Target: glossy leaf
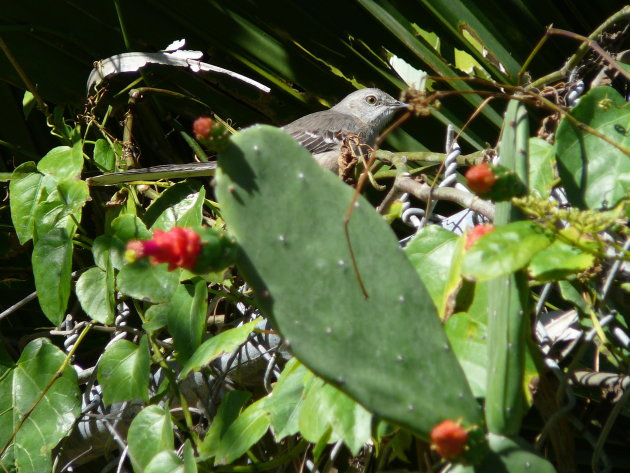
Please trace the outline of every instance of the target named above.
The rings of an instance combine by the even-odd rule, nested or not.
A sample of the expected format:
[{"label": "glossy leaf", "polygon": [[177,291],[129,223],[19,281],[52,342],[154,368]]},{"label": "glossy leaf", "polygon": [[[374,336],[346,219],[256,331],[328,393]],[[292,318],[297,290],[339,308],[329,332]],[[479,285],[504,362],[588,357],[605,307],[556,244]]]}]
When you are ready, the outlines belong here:
[{"label": "glossy leaf", "polygon": [[535,137],[529,139],[529,192],[543,198],[548,198],[550,194],[554,179],[555,152],[555,148],[544,140]]},{"label": "glossy leaf", "polygon": [[[76,372],[70,367],[65,369],[60,378],[54,379],[67,356],[45,338],[39,338],[29,343],[24,349],[14,369],[5,382],[0,383],[0,398],[5,399],[4,406],[10,409],[0,417],[0,437],[6,441],[11,433],[19,427],[13,446],[16,466],[20,472],[38,473],[48,471],[52,469],[51,454],[52,450],[69,431],[80,412],[80,396]],[[40,400],[40,397],[49,383],[55,381]],[[27,413],[31,413],[21,425],[20,421]]]},{"label": "glossy leaf", "polygon": [[61,146],[54,148],[45,155],[37,164],[37,168],[41,173],[53,176],[56,180],[60,181],[67,178],[78,178],[81,173],[83,165],[83,158],[81,146],[81,142],[77,142],[72,148],[67,146]]},{"label": "glossy leaf", "polygon": [[[488,329],[488,290],[489,282],[478,282],[473,285],[473,295],[472,300],[465,312],[458,312],[449,317],[445,324],[445,329],[454,352],[463,368],[475,397],[480,398],[485,398],[487,379],[487,373],[489,364]],[[529,386],[538,375],[534,361],[528,350],[525,354],[525,366],[523,386]],[[531,394],[526,400],[531,404]]]},{"label": "glossy leaf", "polygon": [[44,175],[38,172],[35,163],[31,162],[26,162],[17,167],[12,174],[9,189],[11,197],[10,201],[11,215],[14,227],[19,240],[22,245],[32,238],[34,222],[35,220],[34,214],[43,192],[44,187],[43,185]]},{"label": "glossy leaf", "polygon": [[32,257],[33,272],[40,305],[47,318],[57,327],[65,317],[65,310],[67,306],[70,293],[73,245],[71,238],[64,228],[54,228],[40,238],[34,246]]},{"label": "glossy leaf", "polygon": [[329,384],[326,384],[319,395],[325,410],[325,417],[332,427],[332,432],[341,439],[354,455],[358,455],[359,451],[371,438],[371,434],[372,414],[341,391]]},{"label": "glossy leaf", "polygon": [[115,269],[120,270],[126,263],[124,255],[126,248],[126,244],[129,240],[136,239],[146,240],[151,238],[151,233],[140,219],[134,215],[124,214],[114,219],[111,224],[111,234],[100,235],[94,241],[92,249],[96,265],[102,269],[105,269],[107,265],[107,260],[111,260],[111,264]]},{"label": "glossy leaf", "polygon": [[127,439],[129,450],[129,454],[136,471],[143,471],[149,464],[153,458],[161,452],[166,450],[170,451],[174,449],[173,428],[169,412],[156,405],[150,405],[140,412],[133,420],[129,428]]},{"label": "glossy leaf", "polygon": [[103,389],[103,401],[108,405],[117,402],[138,399],[148,401],[149,365],[148,337],[142,336],[139,346],[127,340],[119,340],[110,345],[104,353],[99,363],[97,372],[98,380]]},{"label": "glossy leaf", "polygon": [[184,469],[183,460],[177,456],[176,452],[172,450],[164,450],[154,456],[142,471],[144,473],[184,473]]},{"label": "glossy leaf", "polygon": [[166,302],[170,301],[178,286],[180,270],[168,271],[167,264],[152,264],[145,259],[122,266],[117,278],[117,287],[122,293],[137,299],[143,300],[147,300],[154,303]]},{"label": "glossy leaf", "polygon": [[576,247],[565,243],[560,240],[556,240],[548,247],[537,254],[533,257],[529,267],[530,274],[535,278],[541,281],[554,281],[566,278],[577,273],[584,271],[592,267],[595,262],[595,257],[591,254],[584,251]]},{"label": "glossy leaf", "polygon": [[143,221],[134,215],[126,214],[118,217],[111,222],[111,233],[125,243],[132,239],[149,239],[152,237],[152,233],[148,230]]},{"label": "glossy leaf", "polygon": [[49,231],[53,228],[65,228],[69,234],[73,235],[76,230],[77,222],[81,222],[81,210],[89,197],[87,186],[86,182],[75,179],[66,179],[58,183],[55,191],[48,195],[46,201],[39,203],[35,210],[35,215],[34,236],[35,240]]},{"label": "glossy leaf", "polygon": [[454,261],[460,242],[456,234],[435,225],[430,225],[420,230],[405,247],[405,251],[436,306],[442,319],[446,313],[448,296],[455,290],[459,282],[459,265],[455,265]]},{"label": "glossy leaf", "polygon": [[116,154],[109,143],[104,139],[98,139],[94,145],[94,159],[95,163],[99,166],[101,170],[106,171],[113,171],[115,166],[116,160]]},{"label": "glossy leaf", "polygon": [[174,345],[177,352],[177,359],[181,362],[187,361],[200,345],[205,331],[208,300],[207,284],[202,278],[195,278],[194,284],[179,284],[170,302],[170,308],[167,313],[167,323],[169,331],[173,337]]},{"label": "glossy leaf", "polygon": [[265,433],[269,427],[269,417],[263,407],[264,403],[264,397],[249,406],[234,420],[222,436],[216,452],[216,457],[215,464],[228,464],[239,458],[247,452]]},{"label": "glossy leaf", "polygon": [[474,294],[472,302],[465,312],[459,312],[449,317],[445,324],[445,329],[454,352],[463,368],[474,395],[479,398],[485,398],[488,360],[487,334],[488,300],[487,294],[488,282],[479,282],[474,285]]},{"label": "glossy leaf", "polygon": [[330,424],[326,418],[326,406],[323,401],[323,396],[322,392],[325,386],[325,381],[311,374],[305,379],[304,400],[299,414],[298,423],[300,434],[307,440],[313,443],[318,443],[324,441],[325,444],[329,442],[332,429]]},{"label": "glossy leaf", "polygon": [[245,404],[252,395],[248,392],[235,390],[227,393],[223,399],[220,405],[216,415],[202,443],[199,448],[199,452],[204,458],[216,456],[220,450],[221,439],[236,419]]},{"label": "glossy leaf", "polygon": [[493,231],[481,237],[468,251],[462,264],[462,274],[467,278],[482,281],[509,274],[525,267],[534,255],[546,248],[552,243],[553,238],[549,235],[536,223],[528,221],[519,221],[498,227]]},{"label": "glossy leaf", "polygon": [[112,323],[114,319],[115,300],[114,291],[114,278],[113,271],[110,266],[110,271],[104,271],[99,268],[93,267],[82,273],[77,281],[75,292],[84,311],[94,320],[106,325]]},{"label": "glossy leaf", "polygon": [[167,322],[168,313],[170,309],[170,303],[153,304],[146,310],[145,315],[145,321],[142,326],[145,331],[149,332],[156,331],[166,326]]},{"label": "glossy leaf", "polygon": [[[260,322],[259,318],[240,326],[227,330],[207,340],[197,348],[184,365],[179,376],[181,380],[191,372],[198,370],[223,354],[235,351],[239,346],[245,342],[251,333]],[[205,311],[204,313],[204,323],[205,321]]]},{"label": "glossy leaf", "polygon": [[279,380],[274,386],[272,393],[266,400],[264,406],[269,415],[272,431],[277,442],[286,437],[297,433],[299,429],[298,421],[302,405],[304,401],[303,393],[304,389],[304,379],[308,371],[296,358],[292,358],[285,366]]},{"label": "glossy leaf", "polygon": [[147,210],[144,221],[149,228],[153,229],[168,230],[175,226],[190,227],[200,226],[201,222],[203,204],[205,196],[205,189],[199,181],[186,181],[174,185],[163,192],[153,203]]},{"label": "glossy leaf", "polygon": [[[565,117],[559,125],[556,135],[556,149],[559,173],[569,200],[574,205],[591,209],[608,208],[615,206],[621,199],[627,197],[630,186],[630,156],[598,137],[584,130],[579,130]],[[610,87],[597,87],[587,92],[570,112],[574,118],[593,128],[630,152],[630,106],[616,90]]]}]

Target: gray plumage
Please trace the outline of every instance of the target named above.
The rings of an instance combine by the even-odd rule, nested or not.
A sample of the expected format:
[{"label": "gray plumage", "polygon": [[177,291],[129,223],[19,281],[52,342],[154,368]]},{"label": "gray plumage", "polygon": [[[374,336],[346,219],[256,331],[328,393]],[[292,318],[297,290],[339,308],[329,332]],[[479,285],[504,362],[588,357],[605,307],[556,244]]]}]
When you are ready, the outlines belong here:
[{"label": "gray plumage", "polygon": [[[281,128],[288,133],[310,152],[321,166],[337,173],[341,143],[349,135],[357,135],[363,144],[373,146],[381,130],[396,110],[407,107],[407,105],[395,99],[380,89],[366,88],[351,93],[330,109],[306,115]],[[217,162],[206,162],[204,163],[176,164],[158,166],[96,176],[86,180],[91,185],[111,185],[138,180],[154,180],[165,178],[200,176],[213,175]]]},{"label": "gray plumage", "polygon": [[282,128],[299,142],[304,147],[311,152],[321,166],[336,172],[338,166],[337,162],[342,142],[349,135],[358,135],[361,143],[373,146],[381,130],[396,110],[407,107],[407,105],[395,99],[378,88],[366,88],[354,92],[345,97],[342,101],[328,110],[317,112],[307,115],[292,122]]}]

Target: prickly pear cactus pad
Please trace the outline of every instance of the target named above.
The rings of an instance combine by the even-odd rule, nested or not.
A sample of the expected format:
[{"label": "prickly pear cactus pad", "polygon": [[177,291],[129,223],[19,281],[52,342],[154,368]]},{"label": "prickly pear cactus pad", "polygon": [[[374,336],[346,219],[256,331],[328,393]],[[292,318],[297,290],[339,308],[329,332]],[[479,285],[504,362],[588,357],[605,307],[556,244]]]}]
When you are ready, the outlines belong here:
[{"label": "prickly pear cactus pad", "polygon": [[350,220],[349,232],[358,268],[368,296],[364,297],[352,264],[349,246],[345,236],[343,218],[354,191],[331,173],[320,168],[307,151],[281,130],[266,126],[256,126],[236,134],[225,151],[220,154],[216,190],[224,218],[241,248],[237,263],[240,272],[254,289],[259,302],[297,357],[314,372],[337,386],[377,415],[408,427],[425,437],[433,426],[444,419],[462,419],[464,427],[481,423],[480,409],[452,352],[430,297],[387,224],[364,199],[360,198]]}]

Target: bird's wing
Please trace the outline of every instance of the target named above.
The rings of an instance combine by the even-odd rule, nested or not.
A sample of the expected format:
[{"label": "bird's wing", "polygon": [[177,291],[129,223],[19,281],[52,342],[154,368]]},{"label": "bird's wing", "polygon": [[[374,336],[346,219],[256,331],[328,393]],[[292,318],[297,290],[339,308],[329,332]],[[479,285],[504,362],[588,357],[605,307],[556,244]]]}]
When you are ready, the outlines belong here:
[{"label": "bird's wing", "polygon": [[311,114],[301,118],[281,128],[288,133],[312,154],[316,154],[334,150],[339,147],[345,137],[355,132],[358,134],[362,127],[363,123],[359,121],[352,116],[338,113],[332,114],[328,111],[324,111]]}]

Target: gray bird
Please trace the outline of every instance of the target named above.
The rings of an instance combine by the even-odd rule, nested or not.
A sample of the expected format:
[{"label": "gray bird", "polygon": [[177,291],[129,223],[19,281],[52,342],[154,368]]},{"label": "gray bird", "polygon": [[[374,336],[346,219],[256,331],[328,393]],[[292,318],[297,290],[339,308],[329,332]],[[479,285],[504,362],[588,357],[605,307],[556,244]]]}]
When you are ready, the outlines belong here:
[{"label": "gray bird", "polygon": [[312,153],[314,157],[321,166],[334,172],[337,171],[341,144],[348,135],[358,135],[360,143],[373,146],[380,132],[396,110],[407,107],[407,105],[395,99],[378,88],[366,88],[351,93],[340,102],[328,110],[313,113],[298,119],[282,128],[293,137],[304,147]]},{"label": "gray bird", "polygon": [[[381,130],[395,112],[408,106],[379,89],[373,88],[366,88],[351,93],[330,109],[305,115],[281,128],[292,136],[313,155],[316,160],[323,168],[337,172],[341,145],[347,136],[356,135],[362,144],[373,146]],[[172,164],[108,174],[92,177],[86,181],[91,185],[110,185],[137,180],[213,175],[216,168],[216,162],[196,163],[186,164]]]}]

